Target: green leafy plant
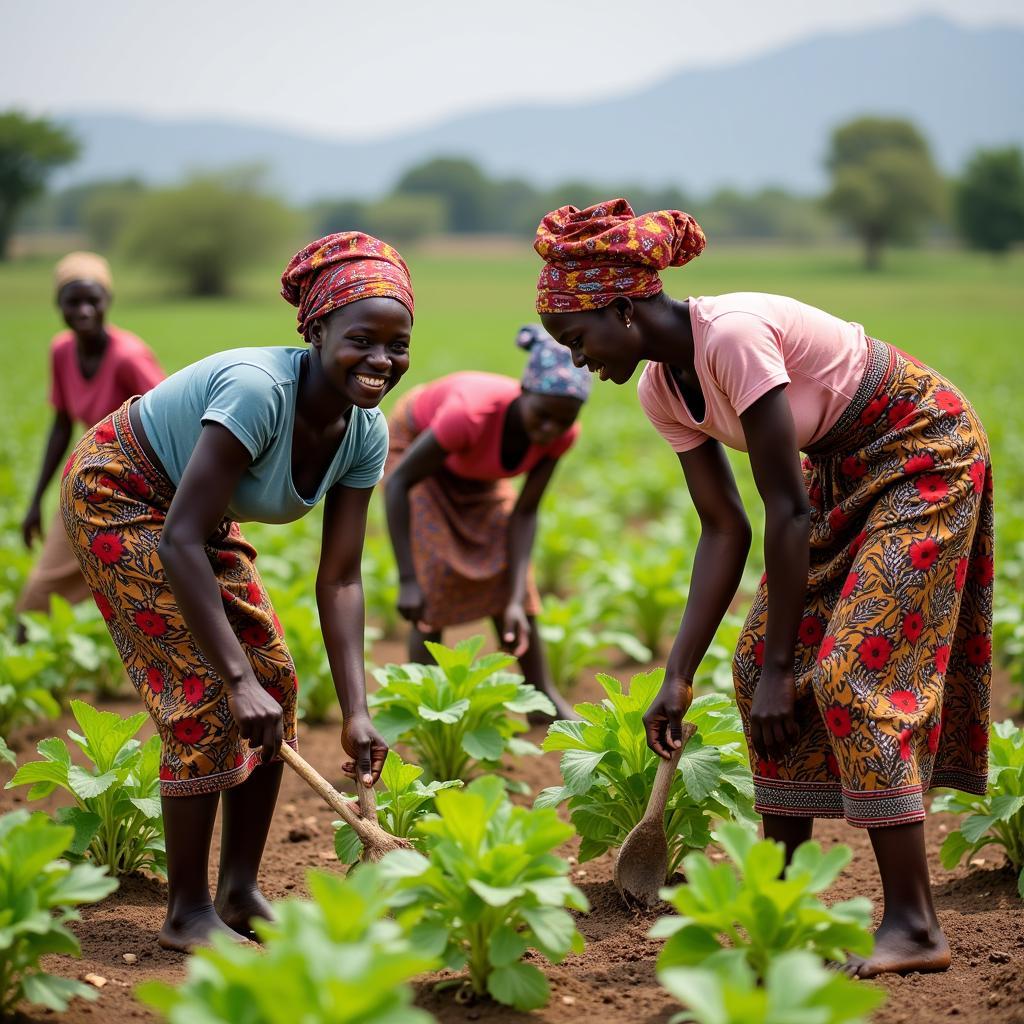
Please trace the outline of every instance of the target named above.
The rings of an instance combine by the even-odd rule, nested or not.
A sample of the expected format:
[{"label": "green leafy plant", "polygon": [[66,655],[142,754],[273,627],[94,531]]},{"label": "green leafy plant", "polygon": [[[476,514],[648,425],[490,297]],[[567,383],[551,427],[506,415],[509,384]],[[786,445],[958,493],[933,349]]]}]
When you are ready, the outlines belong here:
[{"label": "green leafy plant", "polygon": [[1018,892],[1024,900],[1024,731],[1009,720],[991,725],[989,744],[989,770],[987,792],[983,797],[956,791],[945,792],[936,797],[932,804],[932,811],[966,814],[958,829],[947,835],[939,854],[944,867],[950,870],[963,859],[990,845],[1002,846],[1012,868],[1020,872],[1018,879]]},{"label": "green leafy plant", "polygon": [[[567,801],[571,819],[581,837],[579,856],[581,864],[619,845],[646,813],[659,759],[647,746],[642,717],[660,689],[664,670],[635,675],[627,692],[615,678],[601,674],[597,678],[608,696],[598,704],[584,703],[574,706],[582,721],[558,721],[553,723],[543,744],[544,751],[561,751],[562,785],[543,790],[535,802],[536,807],[553,807]],[[710,841],[712,823],[717,819],[743,818],[753,820],[753,785],[736,704],[726,696],[712,693],[695,699],[685,718],[697,728],[681,754],[669,794],[665,820],[669,849],[667,878],[671,878],[688,849],[703,849]]]},{"label": "green leafy plant", "polygon": [[548,594],[544,599],[539,627],[553,681],[563,694],[568,691],[584,669],[606,661],[609,649],[617,649],[634,661],[642,663],[650,659],[651,651],[627,632],[605,629],[593,629],[594,623],[600,621],[603,613],[600,601],[595,599],[593,591],[563,599]]},{"label": "green leafy plant", "polygon": [[412,1006],[409,979],[436,966],[436,960],[416,949],[396,922],[385,918],[390,890],[377,866],[364,865],[343,878],[314,871],[307,876],[312,901],[287,900],[274,903],[276,922],[256,921],[253,926],[265,945],[262,950],[217,936],[213,948],[199,950],[190,960],[186,981],[175,986],[153,981],[137,987],[139,999],[160,1011],[171,1024],[297,1024],[302,1021],[344,1024],[429,1024],[434,1017]]},{"label": "green leafy plant", "polygon": [[70,704],[82,735],[69,730],[68,735],[93,764],[87,768],[73,764],[67,744],[57,736],[43,740],[36,747],[43,760],[22,764],[6,788],[29,785],[28,799],[46,798],[59,787],[73,796],[74,806],[61,808],[57,814],[59,822],[72,826],[75,834],[68,851],[72,857],[86,857],[108,868],[115,877],[147,868],[166,875],[166,860],[159,790],[160,740],[154,735],[144,744],[133,738],[148,716],[143,711],[125,720],[113,712],[100,711],[77,699]]},{"label": "green leafy plant", "polygon": [[61,859],[74,835],[72,827],[57,825],[42,813],[31,814],[23,809],[0,816],[0,1018],[6,1019],[22,999],[62,1012],[75,995],[94,1000],[98,991],[78,981],[49,974],[39,967],[40,958],[48,954],[80,955],[79,942],[65,924],[80,917],[73,908],[101,900],[118,887],[116,880],[107,875],[105,868],[85,864],[72,865]]},{"label": "green leafy plant", "polygon": [[[310,581],[302,579],[289,586],[280,603],[282,624],[293,660],[298,684],[298,700],[299,716],[308,724],[320,724],[328,720],[338,706],[338,699],[322,634],[317,607],[310,595],[313,589]],[[364,652],[368,654],[378,632],[372,627],[367,627],[364,634]]]},{"label": "green leafy plant", "polygon": [[374,723],[389,744],[404,742],[434,780],[470,779],[476,771],[497,769],[504,754],[538,754],[538,747],[517,737],[528,727],[512,715],[540,711],[554,716],[552,701],[518,676],[504,671],[515,659],[500,652],[477,658],[483,637],[473,637],[452,648],[433,643],[426,644],[436,665],[389,665],[374,672],[381,686],[368,697],[368,704],[375,710]]},{"label": "green leafy plant", "polygon": [[56,718],[60,713],[60,706],[44,680],[43,673],[55,661],[55,656],[41,646],[30,644],[17,645],[8,635],[0,633],[0,732],[8,734],[19,725],[45,718]]},{"label": "green leafy plant", "polygon": [[58,595],[51,595],[49,613],[29,612],[21,616],[28,639],[54,654],[54,661],[46,668],[46,677],[50,690],[61,699],[76,690],[111,696],[119,692],[125,677],[123,667],[99,610],[91,600],[72,605]]},{"label": "green leafy plant", "polygon": [[490,776],[475,780],[463,790],[449,789],[436,795],[437,816],[423,819],[416,828],[426,839],[426,857],[414,851],[401,851],[388,857],[381,865],[403,883],[393,902],[400,919],[418,948],[438,953],[452,970],[468,967],[468,985],[477,996],[488,995],[521,1011],[545,1006],[550,994],[547,980],[538,968],[521,960],[531,946],[553,963],[560,963],[571,951],[582,952],[583,940],[565,907],[588,910],[587,898],[567,879],[568,863],[552,852],[574,834],[571,827],[559,821],[554,809],[532,810],[510,804],[500,779]]},{"label": "green leafy plant", "polygon": [[638,636],[656,657],[660,654],[663,640],[669,632],[668,623],[678,624],[687,600],[689,577],[688,553],[683,549],[655,544],[646,544],[631,551],[626,558],[615,558],[603,564],[600,577],[609,590],[617,596],[617,606],[625,617],[624,625]]},{"label": "green leafy plant", "polygon": [[670,1019],[670,1024],[832,1024],[866,1024],[872,1011],[885,1002],[887,994],[882,990],[853,980],[825,967],[813,955],[803,951],[790,951],[775,958],[768,967],[763,982],[742,957],[730,957],[712,966],[668,968],[657,972],[660,983],[687,1007]]},{"label": "green leafy plant", "polygon": [[[406,764],[394,750],[389,750],[380,777],[381,788],[376,797],[378,821],[385,830],[395,836],[411,839],[416,845],[421,845],[423,839],[415,833],[415,826],[426,815],[433,813],[436,794],[445,789],[462,787],[463,783],[459,780],[420,782],[423,768],[412,764]],[[360,841],[350,826],[341,821],[335,821],[335,849],[340,860],[351,865],[358,860],[362,849]]]},{"label": "green leafy plant", "polygon": [[742,957],[759,978],[766,978],[769,965],[778,954],[790,950],[804,950],[843,963],[847,951],[867,956],[873,948],[873,938],[868,930],[871,920],[871,901],[862,896],[827,906],[817,896],[831,885],[853,856],[850,848],[839,844],[824,854],[816,841],[801,843],[784,869],[785,847],[772,840],[759,840],[755,832],[737,823],[725,823],[718,829],[715,837],[733,863],[713,863],[704,853],[692,852],[682,860],[686,883],[661,893],[677,910],[679,916],[662,917],[651,930],[651,937],[668,939],[658,959],[658,968],[699,965],[724,950]]},{"label": "green leafy plant", "polygon": [[0,760],[14,766],[17,764],[15,753],[10,748],[3,737],[0,735]]}]

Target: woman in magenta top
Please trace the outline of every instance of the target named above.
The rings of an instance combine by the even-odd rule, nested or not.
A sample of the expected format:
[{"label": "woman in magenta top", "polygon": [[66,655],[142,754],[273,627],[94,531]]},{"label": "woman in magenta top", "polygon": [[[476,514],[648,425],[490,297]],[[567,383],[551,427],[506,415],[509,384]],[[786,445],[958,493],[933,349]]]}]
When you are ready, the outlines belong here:
[{"label": "woman in magenta top", "polygon": [[96,254],[76,251],[61,259],[55,270],[56,300],[68,329],[56,335],[51,344],[51,403],[54,415],[39,475],[21,531],[26,546],[31,548],[36,538],[43,536],[42,551],[17,601],[16,612],[48,611],[52,593],[76,604],[91,594],[67,540],[58,510],[46,535],[42,534],[42,496],[69,448],[74,422],[89,428],[134,395],[146,393],[165,377],[151,350],[138,337],[104,320],[112,298],[112,278],[106,259]]},{"label": "woman in magenta top", "polygon": [[[568,353],[537,326],[522,328],[516,342],[531,353],[521,381],[490,373],[459,372],[412,390],[396,407],[390,423],[392,463],[386,487],[388,525],[400,573],[399,611],[411,624],[409,658],[422,664],[431,660],[423,641],[440,641],[442,628],[490,616],[505,648],[518,657],[525,679],[550,697],[562,718],[572,714],[551,682],[535,617],[541,606],[529,567],[539,504],[561,456],[574,444],[580,429],[576,421],[590,388],[589,374],[574,367]],[[508,480],[521,474],[527,478],[517,498]]]},{"label": "woman in magenta top", "polygon": [[738,588],[751,533],[723,447],[746,451],[765,510],[764,575],[734,655],[734,684],[751,751],[756,801],[767,834],[792,850],[811,835],[814,817],[845,817],[850,825],[869,828],[886,907],[870,959],[850,959],[847,970],[864,978],[886,971],[943,970],[951,957],[932,903],[923,830],[924,793],[934,785],[985,793],[991,664],[993,514],[989,448],[983,427],[967,400],[936,372],[852,324],[791,298],[747,292],[677,301],[664,295],[658,270],[684,264],[702,252],[705,237],[692,217],[675,210],[637,216],[623,199],[580,210],[566,206],[542,220],[534,246],[545,261],[536,304],[547,330],[573,353],[575,362],[621,385],[648,359],[638,390],[644,412],[677,454],[701,524],[689,598],[661,689],[644,718],[650,747],[666,759],[680,743],[680,723],[691,702],[693,676]]}]

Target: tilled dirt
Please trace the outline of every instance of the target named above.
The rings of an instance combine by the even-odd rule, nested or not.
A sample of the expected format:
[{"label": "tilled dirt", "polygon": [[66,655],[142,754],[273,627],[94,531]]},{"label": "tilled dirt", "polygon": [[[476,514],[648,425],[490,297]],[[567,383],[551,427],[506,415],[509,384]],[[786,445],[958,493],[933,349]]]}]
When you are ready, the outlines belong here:
[{"label": "tilled dirt", "polygon": [[[935,815],[927,823],[928,845],[937,910],[954,955],[951,970],[938,975],[887,976],[876,982],[889,991],[889,1000],[873,1019],[880,1024],[907,1024],[945,1019],[973,1024],[1024,1024],[1024,907],[1016,894],[1016,876],[1000,864],[1000,854],[985,850],[972,864],[947,873],[941,866],[937,853],[951,822]],[[622,906],[611,880],[610,855],[580,866],[573,864],[573,878],[590,900],[591,912],[577,915],[587,949],[555,967],[535,958],[551,982],[552,997],[548,1008],[525,1015],[487,1001],[467,1006],[454,1002],[453,987],[434,992],[435,975],[418,983],[417,1002],[446,1024],[465,1021],[500,1022],[526,1021],[666,1022],[680,1007],[656,982],[654,964],[660,945],[645,936],[656,915],[640,916]],[[73,927],[82,942],[82,958],[50,957],[47,969],[74,978],[92,974],[107,979],[95,1004],[76,1000],[64,1015],[32,1009],[21,1020],[87,1024],[160,1019],[133,999],[133,985],[152,978],[178,984],[185,975],[187,957],[159,949],[155,939],[163,917],[166,886],[155,878],[125,878],[118,891],[97,906],[83,908],[82,921]],[[311,869],[338,871],[331,826],[334,815],[293,773],[286,771],[278,811],[270,835],[262,873],[263,890],[272,899],[306,894],[305,875]],[[835,821],[818,822],[816,836],[826,844],[841,841],[853,846],[855,858],[831,894],[836,900],[865,893],[880,907],[881,893],[866,832]],[[340,730],[336,724],[300,729],[301,753],[325,775],[340,783]],[[557,754],[511,759],[508,771],[537,790],[559,782]],[[68,717],[23,731],[13,738],[20,761],[30,759],[39,737],[63,734],[73,721]],[[0,792],[0,812],[24,805],[24,790]],[[383,644],[376,653],[379,660],[401,660],[399,648]],[[597,687],[590,678],[580,685],[576,697],[596,696]],[[123,714],[137,710],[136,703],[126,700],[107,705]],[[2,766],[0,783],[10,779],[11,769]],[[37,805],[49,810],[60,802],[56,798]],[[534,729],[529,737],[539,742],[544,729]],[[573,854],[575,840],[562,853]],[[124,953],[138,958],[125,963]]]}]

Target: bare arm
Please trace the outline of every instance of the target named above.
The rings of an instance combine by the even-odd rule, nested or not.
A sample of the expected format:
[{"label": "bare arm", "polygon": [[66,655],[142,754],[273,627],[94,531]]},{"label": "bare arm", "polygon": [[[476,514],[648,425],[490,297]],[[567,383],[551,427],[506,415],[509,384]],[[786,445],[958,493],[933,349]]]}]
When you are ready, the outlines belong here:
[{"label": "bare arm", "polygon": [[343,765],[343,770],[352,777],[357,770],[364,784],[372,785],[378,778],[388,751],[387,745],[372,726],[367,708],[363,650],[365,611],[361,574],[361,559],[366,529],[367,509],[373,489],[336,486],[328,493],[325,504],[322,546],[316,585],[316,595],[322,632],[343,717],[343,746],[352,760]]},{"label": "bare arm", "polygon": [[72,431],[72,421],[65,412],[57,411],[48,436],[38,479],[30,503],[28,511],[22,524],[22,535],[26,547],[31,547],[35,536],[42,536],[41,519],[41,503],[43,495],[67,450],[70,442]]},{"label": "bare arm", "polygon": [[400,583],[398,610],[405,619],[415,624],[422,616],[424,599],[415,575],[410,534],[410,513],[409,490],[417,483],[437,473],[443,466],[448,454],[441,446],[433,432],[428,428],[419,435],[408,448],[400,463],[391,474],[385,487],[386,516],[390,537],[399,571]]},{"label": "bare arm", "polygon": [[505,647],[517,658],[525,654],[529,644],[529,625],[523,607],[525,598],[530,560],[536,535],[538,507],[558,465],[558,458],[544,458],[530,471],[521,490],[509,522],[508,531],[508,569],[510,577],[510,594],[502,626],[502,640]]},{"label": "bare arm", "polygon": [[798,732],[793,713],[795,703],[794,654],[799,623],[803,611],[809,564],[810,508],[801,468],[792,413],[783,387],[777,387],[758,400],[741,417],[755,482],[765,507],[764,558],[769,585],[764,663],[751,712],[751,738],[757,750],[777,758],[796,740]]},{"label": "bare arm", "polygon": [[737,590],[750,545],[751,532],[728,460],[722,447],[717,441],[709,440],[697,448],[678,455],[688,488],[701,522],[701,532],[694,557],[689,596],[678,634],[671,650],[661,691],[645,716],[648,744],[660,756],[668,758],[680,739],[681,720],[691,702],[693,677]]},{"label": "bare arm", "polygon": [[184,621],[199,647],[227,687],[229,702],[241,736],[255,745],[261,745],[264,763],[276,754],[283,736],[281,707],[260,685],[225,613],[219,586],[205,550],[205,543],[223,518],[232,494],[251,461],[250,453],[230,431],[218,424],[206,424],[202,430],[167,513],[158,550],[163,567]]}]

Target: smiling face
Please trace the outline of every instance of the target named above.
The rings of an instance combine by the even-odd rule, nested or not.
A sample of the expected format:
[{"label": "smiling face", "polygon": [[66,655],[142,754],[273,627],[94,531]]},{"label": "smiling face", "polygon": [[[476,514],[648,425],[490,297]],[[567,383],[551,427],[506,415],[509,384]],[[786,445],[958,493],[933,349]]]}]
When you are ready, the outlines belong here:
[{"label": "smiling face", "polygon": [[106,313],[110,303],[110,295],[103,286],[93,281],[71,281],[58,292],[57,301],[66,325],[82,338],[91,338],[96,336],[102,331]]},{"label": "smiling face", "polygon": [[520,408],[524,429],[531,443],[543,446],[550,445],[570,429],[576,421],[583,404],[581,400],[571,396],[541,394],[523,390],[520,401]]},{"label": "smiling face", "polygon": [[642,357],[639,350],[639,332],[636,327],[626,328],[627,312],[617,303],[597,310],[570,313],[542,314],[541,319],[546,330],[559,343],[570,349],[574,364],[598,374],[601,380],[610,380],[617,384],[624,384],[632,377]]},{"label": "smiling face", "polygon": [[319,353],[321,365],[328,381],[346,401],[363,408],[371,408],[378,405],[386,393],[394,387],[409,368],[412,318],[407,308],[396,299],[375,297],[360,300],[342,307],[323,319],[315,322],[309,329],[309,342]]}]

